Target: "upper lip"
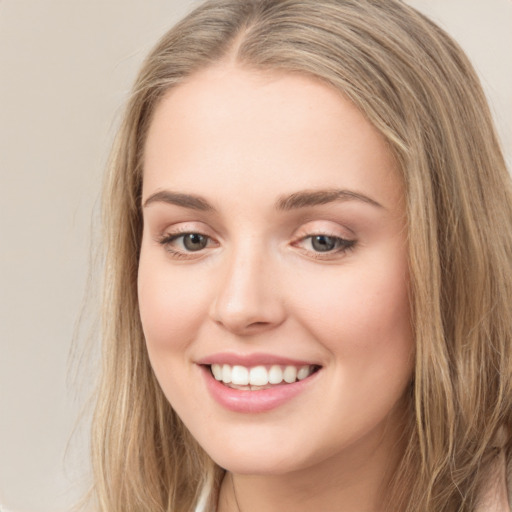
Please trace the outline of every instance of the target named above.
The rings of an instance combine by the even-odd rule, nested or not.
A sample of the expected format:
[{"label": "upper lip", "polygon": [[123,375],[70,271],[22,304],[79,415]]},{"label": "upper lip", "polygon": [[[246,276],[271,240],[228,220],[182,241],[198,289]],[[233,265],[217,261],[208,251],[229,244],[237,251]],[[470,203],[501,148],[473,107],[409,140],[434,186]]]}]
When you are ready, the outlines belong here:
[{"label": "upper lip", "polygon": [[252,367],[262,365],[300,366],[315,365],[320,366],[319,364],[310,360],[302,360],[285,357],[273,354],[263,353],[241,354],[226,352],[209,355],[197,360],[196,363],[200,365],[227,364],[232,366],[237,365],[248,367]]}]

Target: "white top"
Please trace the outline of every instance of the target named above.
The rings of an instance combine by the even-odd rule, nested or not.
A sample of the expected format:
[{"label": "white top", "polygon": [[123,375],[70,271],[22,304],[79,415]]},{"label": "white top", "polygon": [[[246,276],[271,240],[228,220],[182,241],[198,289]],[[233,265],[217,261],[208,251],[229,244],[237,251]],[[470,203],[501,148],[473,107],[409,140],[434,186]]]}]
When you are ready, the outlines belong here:
[{"label": "white top", "polygon": [[[215,512],[213,511],[207,511],[206,508],[208,500],[209,494],[209,490],[207,486],[205,486],[202,491],[197,504],[194,510],[194,512]],[[0,512],[2,512],[1,509]]]}]

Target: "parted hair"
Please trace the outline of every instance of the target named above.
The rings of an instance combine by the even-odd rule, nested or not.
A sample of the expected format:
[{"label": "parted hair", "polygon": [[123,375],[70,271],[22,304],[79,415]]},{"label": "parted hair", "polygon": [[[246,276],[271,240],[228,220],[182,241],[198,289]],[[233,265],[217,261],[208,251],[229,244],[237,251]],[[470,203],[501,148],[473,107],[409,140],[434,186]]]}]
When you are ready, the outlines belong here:
[{"label": "parted hair", "polygon": [[223,472],[196,443],[166,400],[153,374],[147,354],[138,310],[137,273],[142,231],[141,196],[145,140],[153,114],[164,94],[198,71],[228,59],[243,68],[306,74],[336,89],[352,101],[385,138],[398,163],[405,190],[410,278],[411,316],[415,339],[415,365],[404,438],[405,450],[391,479],[387,507],[392,512],[469,512],[475,509],[482,486],[493,470],[493,461],[501,452],[510,462],[512,422],[512,207],[511,183],[486,100],[475,72],[461,49],[445,32],[420,13],[399,0],[211,0],[201,4],[163,37],[146,59],[135,82],[110,159],[104,185],[103,208],[105,259],[102,334],[102,366],[92,430],[93,501],[100,512],[191,512],[202,490],[209,490],[212,511]]}]

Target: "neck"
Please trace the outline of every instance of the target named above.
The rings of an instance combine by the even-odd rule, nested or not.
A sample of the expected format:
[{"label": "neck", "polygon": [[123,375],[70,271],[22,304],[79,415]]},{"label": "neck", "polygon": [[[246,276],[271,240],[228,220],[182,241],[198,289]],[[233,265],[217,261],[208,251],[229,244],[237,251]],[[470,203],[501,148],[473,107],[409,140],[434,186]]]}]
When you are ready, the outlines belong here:
[{"label": "neck", "polygon": [[398,435],[386,435],[378,439],[365,439],[342,453],[307,467],[283,474],[248,475],[237,473],[227,473],[221,487],[218,512],[254,512],[264,510],[268,512],[276,512],[284,510],[294,510],[294,512],[309,512],[313,510],[328,510],[334,512],[381,512],[391,477],[399,461],[403,448]]}]

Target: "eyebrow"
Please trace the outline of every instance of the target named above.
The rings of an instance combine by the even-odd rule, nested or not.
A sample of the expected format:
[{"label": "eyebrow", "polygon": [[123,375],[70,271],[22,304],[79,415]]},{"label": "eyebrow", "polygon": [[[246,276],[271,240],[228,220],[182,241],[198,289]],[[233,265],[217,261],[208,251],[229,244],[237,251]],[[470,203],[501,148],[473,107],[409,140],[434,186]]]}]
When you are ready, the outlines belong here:
[{"label": "eyebrow", "polygon": [[349,201],[353,200],[360,201],[379,208],[385,208],[379,203],[370,197],[354,191],[342,189],[329,189],[325,190],[309,190],[299,191],[290,195],[281,197],[276,204],[277,209],[286,211],[301,208],[326,204],[337,201]]},{"label": "eyebrow", "polygon": [[[325,190],[305,190],[296,192],[279,198],[274,206],[278,210],[287,211],[326,204],[338,201],[360,201],[378,208],[384,208],[381,204],[369,197],[360,193],[354,191],[342,189],[327,189]],[[154,203],[161,202],[194,210],[209,212],[216,212],[215,207],[208,202],[205,198],[197,195],[173,192],[166,190],[162,190],[155,193],[148,197],[143,204],[144,208]]]},{"label": "eyebrow", "polygon": [[214,207],[205,199],[199,196],[189,194],[172,192],[164,189],[163,191],[159,191],[149,196],[143,204],[144,208],[153,203],[160,202],[200,211],[216,211]]}]

